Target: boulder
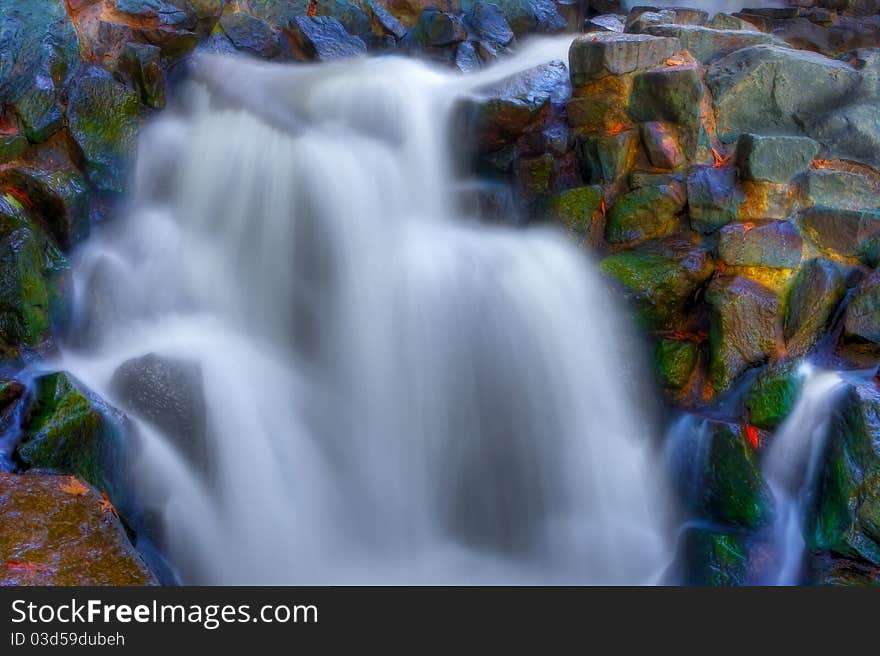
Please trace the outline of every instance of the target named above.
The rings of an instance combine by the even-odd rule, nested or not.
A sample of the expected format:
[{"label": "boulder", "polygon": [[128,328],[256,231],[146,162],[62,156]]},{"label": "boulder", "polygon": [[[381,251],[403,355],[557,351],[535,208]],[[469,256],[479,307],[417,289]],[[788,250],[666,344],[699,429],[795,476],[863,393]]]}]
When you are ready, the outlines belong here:
[{"label": "boulder", "polygon": [[638,150],[639,136],[635,130],[626,130],[613,134],[600,134],[584,135],[577,138],[576,145],[578,160],[584,180],[589,183],[606,182],[613,182],[619,179],[631,169],[635,160]]},{"label": "boulder", "polygon": [[518,157],[514,164],[514,174],[517,186],[520,191],[527,199],[531,200],[548,193],[551,189],[553,179],[554,161],[553,155],[548,153],[534,157]]},{"label": "boulder", "polygon": [[744,197],[738,209],[737,216],[739,221],[762,220],[778,220],[789,219],[793,216],[798,200],[797,188],[793,184],[778,183],[761,180],[740,180],[740,187]]},{"label": "boulder", "polygon": [[105,491],[123,513],[129,496],[126,486],[127,466],[126,421],[123,415],[107,404],[65,371],[39,376],[33,383],[33,401],[22,427],[22,438],[16,449],[17,458],[28,468],[51,470],[80,477],[101,491]]},{"label": "boulder", "polygon": [[140,92],[140,101],[149,107],[157,109],[163,108],[165,104],[165,77],[161,59],[161,52],[160,47],[146,44],[127,43],[122,53],[119,63],[120,70],[127,74],[135,88]]},{"label": "boulder", "polygon": [[586,132],[603,132],[618,131],[631,122],[626,110],[632,87],[631,76],[606,76],[588,82],[584,85],[573,90],[573,96],[566,106],[566,117],[570,126],[582,129]]},{"label": "boulder", "polygon": [[715,265],[706,249],[683,239],[666,239],[646,243],[634,249],[611,254],[602,260],[601,269],[619,282],[635,305],[637,319],[643,327],[651,329],[676,329],[681,325],[698,289],[712,274]]},{"label": "boulder", "polygon": [[406,35],[406,27],[390,12],[377,0],[367,0],[364,4],[364,8],[371,23],[373,33],[380,35],[388,35],[399,41]]},{"label": "boulder", "polygon": [[164,25],[168,25],[188,30],[196,28],[196,17],[191,5],[187,2],[168,2],[161,0],[113,0],[114,7],[117,12],[139,19],[153,19]]},{"label": "boulder", "polygon": [[610,33],[593,34],[576,38],[568,51],[572,83],[576,87],[582,86],[590,80],[607,75],[620,75],[656,66],[662,63],[680,49],[680,43],[674,38],[645,35]]},{"label": "boulder", "polygon": [[131,544],[118,518],[102,509],[98,492],[67,476],[44,473],[11,474],[0,472],[0,552],[6,562],[0,572],[0,585],[87,586],[130,586],[155,585],[157,581]]},{"label": "boulder", "polygon": [[44,251],[39,239],[28,227],[19,227],[0,238],[0,342],[13,348],[20,345],[36,346],[48,336],[51,321],[50,296],[51,278],[44,264]]},{"label": "boulder", "polygon": [[779,365],[767,367],[758,375],[746,394],[745,404],[751,424],[761,429],[774,430],[784,421],[794,407],[801,389],[802,377],[798,372],[796,364],[792,362],[786,362]]},{"label": "boulder", "polygon": [[504,16],[510,27],[517,36],[521,36],[533,32],[553,33],[566,29],[566,21],[558,12],[555,2],[551,0],[493,0],[492,4],[496,5]]},{"label": "boulder", "polygon": [[880,167],[880,106],[876,93],[870,102],[855,104],[841,108],[810,121],[804,128],[805,132],[823,145],[823,153],[826,157],[851,159],[867,164],[876,168]]},{"label": "boulder", "polygon": [[324,16],[298,16],[284,27],[283,34],[290,51],[295,58],[304,61],[324,61],[347,57],[362,55],[366,53],[366,46],[363,40],[348,33],[337,19]]},{"label": "boulder", "polygon": [[514,34],[503,13],[497,5],[489,2],[478,1],[473,4],[472,10],[464,17],[466,25],[478,40],[499,46],[507,46],[514,40]]},{"label": "boulder", "polygon": [[756,32],[756,28],[753,24],[736,16],[725,13],[718,13],[707,23],[707,27],[719,30],[742,30]]},{"label": "boulder", "polygon": [[840,106],[856,92],[862,80],[859,72],[846,62],[831,59],[815,53],[795,50],[773,45],[758,45],[738,50],[714,62],[707,71],[706,80],[714,99],[718,135],[723,142],[733,142],[743,133],[790,135],[802,134],[802,126]]},{"label": "boulder", "polygon": [[799,174],[807,170],[819,151],[819,144],[810,138],[786,136],[763,136],[751,134],[742,134],[738,142],[736,154],[740,177],[746,180],[759,180],[782,183],[787,183]]},{"label": "boulder", "polygon": [[430,8],[437,9],[452,14],[461,14],[462,4],[459,0],[383,0],[383,3],[387,10],[401,22],[406,28],[410,28],[416,24],[420,15],[424,9]]},{"label": "boulder", "polygon": [[880,269],[873,272],[861,282],[857,290],[850,300],[845,313],[844,326],[846,335],[875,343],[880,343]]},{"label": "boulder", "polygon": [[779,301],[774,294],[753,280],[741,277],[723,276],[713,280],[707,288],[705,297],[710,313],[710,372],[714,389],[719,393],[728,390],[736,378],[748,368],[765,361],[776,353],[781,343],[781,333]]},{"label": "boulder", "polygon": [[592,225],[595,214],[600,210],[600,206],[603,200],[603,188],[598,185],[592,185],[573,188],[556,194],[549,199],[548,206],[548,213],[552,218],[577,234],[584,234],[588,233]]},{"label": "boulder", "polygon": [[266,21],[279,30],[284,28],[296,19],[307,15],[311,0],[248,0],[248,8],[250,14]]},{"label": "boulder", "polygon": [[605,234],[607,242],[616,243],[642,241],[659,237],[674,231],[678,223],[678,214],[683,209],[685,200],[679,186],[667,186],[638,188],[618,197],[608,213]]},{"label": "boulder", "polygon": [[401,42],[403,46],[411,49],[420,48],[442,48],[465,41],[467,37],[467,32],[460,18],[429,7],[422,13],[417,22]]},{"label": "boulder", "polygon": [[371,22],[365,11],[359,4],[346,0],[315,0],[309,7],[314,10],[314,15],[332,17],[339,21],[348,33],[366,40],[372,32]]},{"label": "boulder", "polygon": [[596,32],[610,32],[623,33],[625,26],[625,21],[624,17],[616,14],[602,14],[585,19],[583,30],[585,33]]},{"label": "boulder", "polygon": [[632,94],[629,101],[628,112],[632,119],[638,122],[649,121],[666,121],[681,125],[693,125],[699,122],[700,114],[700,104],[705,91],[696,66],[687,64],[686,65],[666,66],[638,73],[634,76]]},{"label": "boulder", "polygon": [[702,234],[709,234],[737,218],[739,206],[744,199],[744,195],[737,185],[736,171],[732,168],[699,167],[692,170],[687,179],[687,193],[691,227]]},{"label": "boulder", "polygon": [[705,64],[738,50],[755,45],[777,45],[783,47],[787,46],[784,41],[770,34],[754,31],[744,31],[740,29],[715,29],[703,26],[687,25],[667,25],[648,25],[642,32],[656,36],[678,38],[683,49],[687,50],[697,61]]},{"label": "boulder", "polygon": [[880,210],[859,210],[833,207],[815,206],[805,210],[802,219],[802,229],[806,236],[819,248],[834,255],[855,258],[864,255],[867,242],[880,233]]},{"label": "boulder", "polygon": [[816,205],[840,208],[863,209],[880,209],[880,190],[876,184],[866,176],[858,173],[825,169],[810,169],[805,176],[805,192],[808,200]]},{"label": "boulder", "polygon": [[42,142],[63,126],[62,98],[65,86],[79,62],[79,47],[77,35],[72,22],[67,15],[64,0],[4,0],[0,5],[0,64],[0,96],[2,103],[10,105],[21,121],[25,136],[32,142]]},{"label": "boulder", "polygon": [[263,58],[271,59],[280,54],[280,46],[278,37],[275,31],[267,21],[244,13],[225,13],[220,20],[220,26],[235,48]]},{"label": "boulder", "polygon": [[706,528],[688,527],[684,533],[682,550],[683,554],[683,571],[681,583],[690,586],[709,586],[718,587],[747,585],[749,566],[747,545],[739,532],[723,532]]},{"label": "boulder", "polygon": [[676,169],[684,165],[686,160],[679,143],[676,127],[667,123],[657,122],[648,122],[640,125],[640,135],[645,151],[652,166],[663,169]]},{"label": "boulder", "polygon": [[845,279],[838,266],[829,260],[817,258],[805,262],[796,275],[789,290],[783,324],[783,336],[786,342],[787,352],[792,356],[798,356],[807,352],[825,333],[827,327],[839,304],[846,293],[846,284]]},{"label": "boulder", "polygon": [[758,225],[739,223],[731,223],[721,228],[719,233],[718,250],[719,257],[726,265],[735,266],[793,269],[799,265],[802,258],[803,240],[791,223],[784,221],[772,221]]},{"label": "boulder", "polygon": [[79,76],[71,83],[67,112],[70,133],[82,152],[88,176],[93,185],[100,190],[121,192],[126,178],[126,166],[134,146],[139,124],[139,111],[138,94],[109,76],[96,74],[92,76]]},{"label": "boulder", "polygon": [[680,389],[688,383],[697,364],[699,356],[699,347],[695,342],[670,339],[660,339],[655,347],[653,360],[655,371],[662,386],[674,389]]},{"label": "boulder", "polygon": [[187,456],[191,462],[204,468],[209,464],[209,454],[206,442],[207,414],[203,388],[201,368],[198,362],[149,354],[142,357],[126,361],[114,372],[110,385],[112,393],[122,409],[141,418],[158,429]]}]

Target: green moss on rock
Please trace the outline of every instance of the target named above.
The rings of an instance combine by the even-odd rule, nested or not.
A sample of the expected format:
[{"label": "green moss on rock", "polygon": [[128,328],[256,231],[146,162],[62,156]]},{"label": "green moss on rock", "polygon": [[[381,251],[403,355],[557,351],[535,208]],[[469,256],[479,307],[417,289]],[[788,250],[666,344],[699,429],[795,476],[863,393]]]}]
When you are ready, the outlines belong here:
[{"label": "green moss on rock", "polygon": [[588,232],[592,224],[594,215],[599,210],[603,197],[603,190],[601,186],[593,185],[578,187],[558,193],[550,198],[548,204],[548,211],[551,217],[571,230],[577,233],[583,234]]},{"label": "green moss on rock", "polygon": [[619,197],[609,212],[606,227],[606,239],[612,243],[630,242],[660,237],[673,231],[678,222],[677,214],[681,211],[684,205],[684,199],[678,186],[666,186],[638,188]]},{"label": "green moss on rock", "polygon": [[776,429],[790,413],[794,406],[798,396],[802,382],[801,378],[794,363],[787,363],[780,366],[770,367],[759,374],[750,388],[745,400],[745,404],[749,414],[750,422],[757,427],[769,430]]},{"label": "green moss on rock", "polygon": [[748,552],[745,542],[740,535],[699,528],[689,528],[685,534],[683,547],[684,557],[684,585],[705,586],[736,586],[746,584],[748,571]]},{"label": "green moss on rock", "polygon": [[679,389],[685,386],[689,380],[698,360],[699,348],[694,342],[663,339],[658,342],[654,350],[654,362],[655,370],[662,385],[669,388]]}]

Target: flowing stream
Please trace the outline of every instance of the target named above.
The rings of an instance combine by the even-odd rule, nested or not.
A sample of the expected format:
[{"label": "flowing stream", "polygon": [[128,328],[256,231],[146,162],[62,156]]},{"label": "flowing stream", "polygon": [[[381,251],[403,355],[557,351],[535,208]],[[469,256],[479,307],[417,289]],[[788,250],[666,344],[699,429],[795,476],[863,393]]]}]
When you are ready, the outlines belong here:
[{"label": "flowing stream", "polygon": [[159,517],[159,545],[180,582],[212,584],[461,583],[656,583],[672,558],[667,523],[671,502],[652,446],[653,423],[633,352],[625,352],[627,328],[592,262],[560,232],[484,226],[460,214],[447,141],[454,102],[484,85],[553,59],[565,60],[570,38],[539,41],[491,69],[466,77],[410,60],[385,57],[319,65],[272,65],[231,58],[205,58],[197,62],[181,102],[143,130],[130,208],[84,248],[75,267],[76,323],[59,365],[113,402],[117,400],[111,381],[120,364],[147,354],[194,364],[200,373],[206,412],[204,462],[184,454],[183,436],[135,417],[141,445],[130,480],[143,505]]}]

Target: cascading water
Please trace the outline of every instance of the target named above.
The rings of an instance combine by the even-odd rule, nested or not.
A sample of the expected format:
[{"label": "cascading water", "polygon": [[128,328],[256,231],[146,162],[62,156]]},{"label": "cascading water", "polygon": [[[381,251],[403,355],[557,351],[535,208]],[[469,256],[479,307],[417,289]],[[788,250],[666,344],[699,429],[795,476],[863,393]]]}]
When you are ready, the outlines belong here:
[{"label": "cascading water", "polygon": [[567,40],[539,42],[497,67],[466,78],[398,58],[350,60],[335,66],[277,66],[224,58],[199,60],[184,108],[167,112],[143,133],[131,206],[126,216],[89,244],[76,265],[77,322],[60,364],[113,401],[112,376],[122,363],[148,353],[196,362],[202,371],[210,463],[190,462],[174,445],[179,438],[138,420],[142,446],[131,480],[144,506],[162,515],[162,545],[181,582],[214,584],[355,583],[655,583],[671,559],[665,521],[668,501],[660,469],[652,464],[650,429],[630,355],[616,352],[625,331],[610,297],[584,255],[555,231],[484,227],[457,216],[445,139],[453,101],[472,90],[553,58],[565,59]]},{"label": "cascading water", "polygon": [[775,518],[770,537],[774,562],[766,569],[772,573],[763,576],[763,583],[778,585],[796,585],[802,582],[802,563],[805,547],[803,534],[805,515],[820,470],[836,394],[843,384],[843,377],[839,372],[821,370],[804,363],[801,367],[804,379],[798,400],[791,413],[773,436],[762,466],[765,479],[774,498]]}]

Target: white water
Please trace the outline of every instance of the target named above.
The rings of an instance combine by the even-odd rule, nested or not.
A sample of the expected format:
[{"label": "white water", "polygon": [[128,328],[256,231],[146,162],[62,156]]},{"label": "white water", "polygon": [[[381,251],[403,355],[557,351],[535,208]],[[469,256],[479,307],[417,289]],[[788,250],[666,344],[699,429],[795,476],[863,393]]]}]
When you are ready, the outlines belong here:
[{"label": "white water", "polygon": [[215,584],[356,583],[655,583],[672,557],[665,524],[668,496],[650,448],[651,427],[634,354],[617,352],[626,328],[585,254],[556,232],[484,227],[457,215],[445,142],[452,99],[535,64],[565,58],[566,41],[541,42],[497,67],[467,78],[391,57],[318,66],[275,66],[228,59],[201,60],[184,110],[169,111],[143,132],[131,210],[81,254],[76,270],[79,345],[67,347],[60,364],[113,401],[108,382],[121,362],[149,353],[195,360],[203,370],[213,477],[207,480],[171,446],[175,440],[140,422],[144,446],[133,482],[145,504],[160,511],[167,532],[164,547],[182,582]]},{"label": "white water", "polygon": [[834,407],[835,394],[844,381],[839,372],[821,370],[804,363],[801,372],[804,378],[799,398],[791,413],[773,436],[762,467],[764,476],[775,502],[775,518],[771,536],[775,561],[770,578],[763,583],[778,585],[798,585],[801,581],[805,543],[803,535],[805,510],[815,489],[816,478],[820,471],[830,420]]}]

